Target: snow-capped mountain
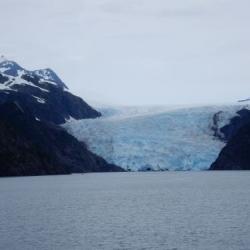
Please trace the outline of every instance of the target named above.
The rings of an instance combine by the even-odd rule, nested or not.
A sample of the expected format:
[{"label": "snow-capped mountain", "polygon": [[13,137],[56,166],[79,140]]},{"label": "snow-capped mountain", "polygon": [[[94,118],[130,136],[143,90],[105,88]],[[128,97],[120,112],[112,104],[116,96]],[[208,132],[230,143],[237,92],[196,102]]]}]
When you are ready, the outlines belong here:
[{"label": "snow-capped mountain", "polygon": [[75,121],[71,121],[65,124],[66,129],[79,139],[85,141],[91,150],[103,157],[109,162],[114,163],[126,169],[135,170],[204,170],[209,169],[210,165],[215,161],[220,151],[225,145],[226,139],[221,129],[229,123],[231,118],[237,115],[236,112],[244,108],[248,108],[248,105],[236,105],[211,106],[199,107],[149,108],[127,108],[107,109],[101,110],[104,116],[99,119],[91,120],[91,119]]},{"label": "snow-capped mountain", "polygon": [[[2,56],[0,60],[0,73],[6,77],[9,77],[9,79],[12,83],[13,84],[9,83],[9,85],[15,84],[14,83],[14,81],[16,77],[22,78],[23,75],[29,75],[35,78],[36,77],[40,78],[40,82],[42,82],[47,81],[47,82],[58,86],[67,89],[67,87],[57,75],[54,71],[48,68],[38,70],[30,71],[23,68],[15,62],[13,61],[8,60],[4,57]],[[25,83],[26,82],[22,83],[25,84]]]},{"label": "snow-capped mountain", "polygon": [[1,56],[0,63],[0,104],[8,102],[17,102],[23,109],[27,109],[30,112],[39,120],[47,121],[60,124],[71,118],[79,119],[99,117],[101,114],[92,108],[80,98],[70,93],[64,82],[59,78],[55,72],[50,69],[46,69],[30,71],[23,68],[14,61],[10,61],[2,57]]}]

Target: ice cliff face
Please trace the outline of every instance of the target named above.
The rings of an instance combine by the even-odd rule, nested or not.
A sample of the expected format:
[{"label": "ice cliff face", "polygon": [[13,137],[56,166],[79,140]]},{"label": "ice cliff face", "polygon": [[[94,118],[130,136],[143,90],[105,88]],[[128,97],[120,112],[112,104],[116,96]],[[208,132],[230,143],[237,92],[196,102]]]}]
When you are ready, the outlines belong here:
[{"label": "ice cliff face", "polygon": [[216,137],[220,132],[220,128],[224,127],[236,113],[239,110],[248,105],[232,105],[182,108],[180,107],[168,108],[164,107],[146,108],[130,108],[104,109],[100,110],[104,116],[94,120],[90,119],[77,121],[71,121],[65,124],[67,130],[79,139],[85,141],[91,150],[103,157],[110,163],[114,163],[126,169],[135,171],[146,170],[202,170],[209,169],[210,165],[214,162],[222,148],[225,146],[224,142]]}]

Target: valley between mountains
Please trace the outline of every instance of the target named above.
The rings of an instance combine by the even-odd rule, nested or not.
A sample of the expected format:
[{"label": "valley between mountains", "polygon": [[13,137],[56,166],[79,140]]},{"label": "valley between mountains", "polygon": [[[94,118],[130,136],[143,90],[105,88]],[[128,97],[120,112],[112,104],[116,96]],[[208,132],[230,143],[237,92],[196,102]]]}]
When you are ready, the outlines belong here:
[{"label": "valley between mountains", "polygon": [[13,176],[59,174],[83,173],[89,172],[132,171],[200,170],[246,170],[250,168],[250,115],[248,99],[233,104],[201,106],[149,107],[107,107],[103,106],[96,109],[87,104],[82,98],[71,93],[68,87],[52,69],[44,69],[31,71],[25,69],[15,62],[1,57],[0,67],[0,176]]}]

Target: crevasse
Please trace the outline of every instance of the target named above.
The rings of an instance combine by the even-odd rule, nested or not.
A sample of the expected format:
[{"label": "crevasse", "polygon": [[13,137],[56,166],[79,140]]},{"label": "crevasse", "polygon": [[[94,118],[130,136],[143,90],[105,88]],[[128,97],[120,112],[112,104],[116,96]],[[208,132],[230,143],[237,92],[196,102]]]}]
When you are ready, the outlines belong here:
[{"label": "crevasse", "polygon": [[116,164],[126,169],[134,171],[147,170],[206,170],[217,157],[224,144],[223,142],[214,137],[212,128],[214,114],[221,111],[220,118],[218,125],[221,127],[228,123],[231,117],[235,116],[235,112],[242,108],[244,105],[225,105],[221,106],[215,106],[180,108],[155,107],[148,108],[144,107],[122,108],[107,108],[99,110],[105,115],[99,119],[71,120],[64,125],[66,129],[80,140],[84,141],[91,150],[106,159],[108,162]]}]

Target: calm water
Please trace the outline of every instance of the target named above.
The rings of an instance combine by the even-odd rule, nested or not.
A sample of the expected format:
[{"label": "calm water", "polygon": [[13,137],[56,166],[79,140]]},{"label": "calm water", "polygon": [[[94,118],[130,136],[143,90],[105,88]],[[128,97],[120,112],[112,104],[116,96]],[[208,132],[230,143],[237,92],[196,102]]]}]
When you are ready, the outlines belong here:
[{"label": "calm water", "polygon": [[129,249],[133,250],[140,249],[166,250],[171,249],[201,249],[230,250],[250,249],[250,172],[167,172],[163,173],[115,173],[41,177],[7,178],[0,179],[0,249],[22,250],[37,249],[57,249],[64,250],[79,249],[83,250],[102,249]]}]

